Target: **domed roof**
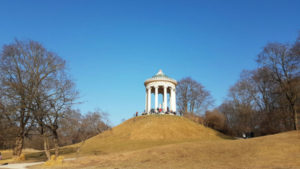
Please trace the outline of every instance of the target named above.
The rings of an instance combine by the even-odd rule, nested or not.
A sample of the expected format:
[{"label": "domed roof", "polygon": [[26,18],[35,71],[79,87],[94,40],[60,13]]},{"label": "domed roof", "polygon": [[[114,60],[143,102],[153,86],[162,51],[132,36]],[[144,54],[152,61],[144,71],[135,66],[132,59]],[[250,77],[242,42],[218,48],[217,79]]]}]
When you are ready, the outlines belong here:
[{"label": "domed roof", "polygon": [[176,85],[177,85],[177,81],[169,77],[163,73],[161,69],[160,69],[156,75],[152,76],[152,78],[147,79],[144,83],[145,85],[151,82],[158,81],[167,81],[172,83]]}]

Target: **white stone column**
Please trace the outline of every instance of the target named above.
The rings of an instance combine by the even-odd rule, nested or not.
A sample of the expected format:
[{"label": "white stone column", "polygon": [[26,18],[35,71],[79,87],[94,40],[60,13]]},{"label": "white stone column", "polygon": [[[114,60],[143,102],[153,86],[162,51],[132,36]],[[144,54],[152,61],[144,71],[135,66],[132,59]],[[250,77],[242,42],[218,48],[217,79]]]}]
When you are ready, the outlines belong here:
[{"label": "white stone column", "polygon": [[144,110],[146,114],[148,106],[147,105],[148,99],[147,101],[148,98],[147,93],[147,89],[146,87],[145,94],[145,110]]},{"label": "white stone column", "polygon": [[155,112],[157,112],[158,104],[158,86],[155,86]]},{"label": "white stone column", "polygon": [[173,92],[171,87],[170,89],[170,94],[169,101],[170,107],[170,111],[173,111]]},{"label": "white stone column", "polygon": [[176,88],[174,88],[173,91],[173,111],[176,112]]},{"label": "white stone column", "polygon": [[164,87],[164,93],[163,106],[163,111],[166,112],[167,110],[167,87],[166,86],[162,86]]},{"label": "white stone column", "polygon": [[148,105],[147,112],[149,114],[150,114],[151,108],[151,87],[147,88],[148,92],[147,96],[148,96],[147,102],[148,100],[147,107]]}]

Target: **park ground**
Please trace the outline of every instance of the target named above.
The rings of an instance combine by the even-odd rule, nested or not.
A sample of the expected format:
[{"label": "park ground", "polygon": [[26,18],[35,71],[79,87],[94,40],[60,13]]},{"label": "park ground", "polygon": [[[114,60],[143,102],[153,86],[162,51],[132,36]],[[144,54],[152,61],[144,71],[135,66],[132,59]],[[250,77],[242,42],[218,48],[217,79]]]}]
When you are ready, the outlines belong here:
[{"label": "park ground", "polygon": [[[120,147],[120,140],[123,142],[117,131],[121,131],[132,125],[140,123],[146,128],[150,123],[146,124],[141,120],[137,122],[129,121],[123,125],[117,126],[115,130],[106,132],[86,141],[85,145],[78,144],[61,148],[61,152],[65,159],[70,158],[76,159],[68,162],[67,160],[60,164],[49,166],[41,165],[31,166],[28,168],[35,169],[45,168],[52,169],[68,168],[107,169],[202,169],[251,169],[255,168],[270,169],[300,169],[300,131],[294,131],[248,139],[233,139],[225,137],[210,129],[202,128],[202,132],[210,133],[206,136],[201,136],[201,138],[184,140],[180,139],[176,141],[169,139],[170,141],[163,142],[156,139],[144,143],[139,139],[135,139],[137,135],[131,132],[127,135],[122,136],[124,143]],[[42,152],[33,150],[25,150],[26,162],[40,161],[45,159]],[[8,157],[0,163],[10,160],[11,151],[6,151],[2,154]],[[186,125],[178,118],[176,122],[182,125]],[[157,120],[153,120],[150,126],[156,125]],[[81,146],[81,153],[76,152],[78,146]],[[185,126],[185,130],[193,130]],[[166,139],[172,136],[165,136]],[[165,121],[169,119],[162,119]],[[108,133],[115,133],[115,135]]]}]

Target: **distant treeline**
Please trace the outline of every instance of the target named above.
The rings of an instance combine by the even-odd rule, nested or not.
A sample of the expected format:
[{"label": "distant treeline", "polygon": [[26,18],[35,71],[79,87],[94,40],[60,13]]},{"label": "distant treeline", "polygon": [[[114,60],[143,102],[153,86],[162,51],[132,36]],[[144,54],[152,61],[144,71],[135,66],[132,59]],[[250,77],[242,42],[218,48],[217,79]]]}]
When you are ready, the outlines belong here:
[{"label": "distant treeline", "polygon": [[[298,129],[299,123],[300,95],[300,35],[297,40],[291,44],[275,43],[268,43],[258,55],[256,59],[258,66],[255,70],[244,70],[241,74],[240,79],[230,88],[228,96],[220,106],[211,111],[207,110],[209,105],[212,105],[212,99],[210,94],[201,84],[190,78],[185,78],[179,81],[177,88],[177,101],[179,110],[183,115],[196,121],[218,130],[226,134],[234,136],[241,136],[246,133],[252,133],[252,135],[258,136],[277,133],[285,131],[294,130]],[[206,113],[201,115],[206,109]]]}]

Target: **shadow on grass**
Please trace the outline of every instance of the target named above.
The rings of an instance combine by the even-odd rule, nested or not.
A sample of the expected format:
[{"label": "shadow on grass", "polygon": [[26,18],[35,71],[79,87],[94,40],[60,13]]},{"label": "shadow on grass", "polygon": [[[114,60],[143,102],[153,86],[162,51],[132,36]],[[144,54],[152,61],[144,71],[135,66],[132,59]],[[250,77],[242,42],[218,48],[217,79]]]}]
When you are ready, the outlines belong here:
[{"label": "shadow on grass", "polygon": [[[34,152],[25,154],[26,160],[35,161],[46,161],[47,159],[46,155],[45,155],[44,151],[39,151],[41,152]],[[59,155],[66,155],[76,153],[77,149],[76,147],[64,147],[59,149]],[[51,155],[54,155],[55,154],[54,150],[50,150]]]},{"label": "shadow on grass", "polygon": [[217,135],[218,136],[224,139],[229,140],[237,140],[235,138],[224,134],[220,132],[218,132]]}]

